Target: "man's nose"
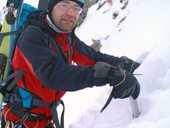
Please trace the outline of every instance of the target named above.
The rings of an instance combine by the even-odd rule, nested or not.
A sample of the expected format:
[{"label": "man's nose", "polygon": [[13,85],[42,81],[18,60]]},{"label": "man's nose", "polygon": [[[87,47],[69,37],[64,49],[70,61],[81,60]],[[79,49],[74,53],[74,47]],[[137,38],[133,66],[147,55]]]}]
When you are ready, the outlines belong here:
[{"label": "man's nose", "polygon": [[76,14],[76,13],[73,8],[69,8],[67,11],[67,14],[71,16],[75,16]]}]

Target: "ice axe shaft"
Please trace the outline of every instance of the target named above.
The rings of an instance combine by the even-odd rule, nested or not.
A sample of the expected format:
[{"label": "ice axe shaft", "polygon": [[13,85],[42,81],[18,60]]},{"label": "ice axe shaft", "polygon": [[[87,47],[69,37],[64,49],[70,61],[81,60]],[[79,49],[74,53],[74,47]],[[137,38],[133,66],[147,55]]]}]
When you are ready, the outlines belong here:
[{"label": "ice axe shaft", "polygon": [[138,105],[137,100],[136,100],[131,97],[133,96],[129,97],[130,102],[132,111],[132,115],[135,119],[136,118],[140,115],[140,113]]}]

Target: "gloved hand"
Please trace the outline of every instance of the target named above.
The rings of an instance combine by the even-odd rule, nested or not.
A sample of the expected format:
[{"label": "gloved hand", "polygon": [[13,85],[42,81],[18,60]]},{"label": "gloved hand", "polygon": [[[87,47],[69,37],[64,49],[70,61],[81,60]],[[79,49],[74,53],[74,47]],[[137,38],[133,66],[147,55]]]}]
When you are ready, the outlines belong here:
[{"label": "gloved hand", "polygon": [[115,67],[107,63],[103,62],[99,62],[94,65],[94,85],[98,86],[105,85],[107,83],[109,83],[112,87],[113,85],[114,90],[113,97],[116,98],[125,98],[131,96],[135,99],[139,96],[140,90],[140,86],[137,80],[132,74],[125,70],[121,68]]},{"label": "gloved hand", "polygon": [[112,79],[110,83],[110,86],[113,86],[113,91],[114,91],[112,95],[115,98],[126,98],[130,96],[131,96],[135,99],[139,96],[140,90],[140,86],[137,80],[134,76],[134,75],[131,74],[127,71],[120,68],[115,68],[110,70],[108,75],[109,79]]},{"label": "gloved hand", "polygon": [[121,56],[123,57],[120,57],[120,62],[116,65],[119,67],[131,73],[133,73],[140,65],[140,63],[134,61],[125,56]]}]

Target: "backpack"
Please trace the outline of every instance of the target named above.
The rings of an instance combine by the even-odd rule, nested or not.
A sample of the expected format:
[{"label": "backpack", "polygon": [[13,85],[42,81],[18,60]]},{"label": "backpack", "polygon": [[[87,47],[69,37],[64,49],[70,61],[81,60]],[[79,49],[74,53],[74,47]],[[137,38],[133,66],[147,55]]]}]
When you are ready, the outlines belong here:
[{"label": "backpack", "polygon": [[[23,74],[24,73],[13,73],[11,64],[10,63],[12,60],[13,53],[16,46],[17,40],[20,34],[24,28],[24,24],[29,14],[38,10],[32,6],[28,4],[24,3],[22,8],[21,13],[19,17],[16,18],[19,18],[15,20],[18,20],[18,25],[17,30],[3,33],[0,33],[0,44],[1,44],[5,36],[9,36],[14,34],[15,36],[15,38],[13,40],[13,46],[14,47],[10,48],[9,53],[9,57],[7,58],[8,57],[4,54],[0,53],[0,93],[4,96],[5,96],[7,83],[9,82],[9,80],[13,79],[17,74],[21,74],[18,76],[18,80]],[[6,65],[8,69],[7,69],[8,71],[6,77],[7,75],[7,78],[3,80],[3,76],[5,71]],[[7,60],[9,63],[8,67],[7,65]],[[15,82],[14,80],[13,84]],[[10,89],[12,88],[11,86]],[[14,75],[11,75],[12,74]],[[9,92],[9,89],[8,90]]]},{"label": "backpack", "polygon": [[[2,41],[4,37],[12,34],[16,34],[16,38],[14,41],[14,46],[10,51],[11,57],[9,58],[2,54],[0,54],[0,74],[2,74],[4,73],[7,61],[12,61],[12,59],[13,53],[17,43],[18,38],[20,34],[27,26],[28,25],[36,25],[41,28],[44,32],[50,33],[52,34],[51,30],[46,27],[45,25],[40,22],[37,22],[37,20],[33,20],[39,18],[38,16],[40,15],[44,15],[45,12],[39,10],[28,4],[23,4],[22,10],[21,14],[19,18],[18,27],[16,31],[8,32],[6,33],[2,33],[1,32],[0,37]],[[50,107],[54,122],[56,127],[63,128],[64,128],[64,104],[62,100],[60,100],[53,104],[49,103],[48,104],[43,102],[26,90],[19,87],[17,87],[20,95],[21,95],[21,99],[16,99],[19,100],[22,102],[22,107],[25,108],[31,108],[31,106],[41,106]],[[7,76],[4,80],[2,80],[4,76],[0,75],[0,94],[2,94],[4,98],[3,104],[4,103],[9,102],[11,93],[13,93],[12,90],[15,86],[16,82],[24,75],[24,71],[20,70],[19,70],[15,72],[12,70],[12,65],[11,65],[7,67],[11,69],[8,73]],[[64,58],[63,61],[67,63],[67,61],[58,45],[57,45],[52,37],[48,33],[49,41],[49,42],[53,43],[57,51],[59,56],[62,58]],[[63,111],[61,115],[61,124],[59,124],[57,110],[56,112],[56,108],[60,103],[63,107]],[[25,120],[23,118],[25,117],[25,113],[19,113],[21,120]],[[32,102],[35,101],[37,102]],[[42,118],[44,117],[39,117]]]}]

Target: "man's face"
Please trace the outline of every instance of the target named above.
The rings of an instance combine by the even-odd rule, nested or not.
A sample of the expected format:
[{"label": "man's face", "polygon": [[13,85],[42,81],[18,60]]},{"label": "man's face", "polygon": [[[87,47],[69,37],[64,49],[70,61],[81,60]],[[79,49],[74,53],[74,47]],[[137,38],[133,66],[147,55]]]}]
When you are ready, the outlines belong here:
[{"label": "man's face", "polygon": [[82,10],[81,8],[76,2],[68,0],[64,0],[60,2],[55,5],[51,13],[52,17],[53,20],[55,25],[61,30],[65,32],[69,32],[73,30],[72,29],[76,26],[77,21]]}]

